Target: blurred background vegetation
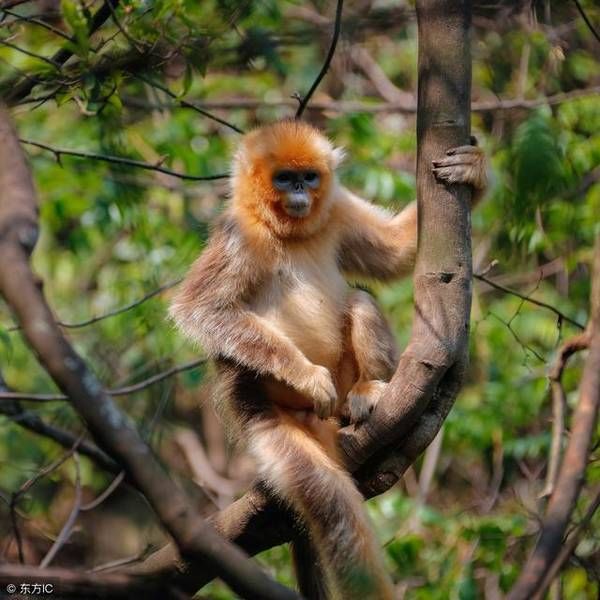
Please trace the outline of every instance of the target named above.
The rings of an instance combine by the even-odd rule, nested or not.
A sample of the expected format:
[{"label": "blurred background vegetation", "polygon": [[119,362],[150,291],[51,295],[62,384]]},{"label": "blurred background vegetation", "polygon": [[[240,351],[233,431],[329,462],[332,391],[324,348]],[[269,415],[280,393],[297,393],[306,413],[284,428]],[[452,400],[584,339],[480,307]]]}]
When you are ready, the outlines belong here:
[{"label": "blurred background vegetation", "polygon": [[[227,199],[227,179],[187,180],[155,170],[64,154],[60,149],[123,157],[191,176],[225,175],[240,129],[294,115],[296,93],[305,93],[317,74],[330,41],[334,2],[257,0],[123,0],[93,37],[88,35],[92,17],[103,4],[98,0],[3,0],[0,15],[0,94],[13,102],[12,113],[22,139],[51,146],[54,151],[26,144],[40,199],[42,236],[32,260],[59,321],[74,325],[134,303],[130,310],[65,331],[107,387],[116,388],[142,381],[198,357],[198,350],[185,342],[165,317],[170,287],[146,299],[146,295],[180,278],[204,246],[210,223]],[[513,584],[539,528],[551,437],[551,409],[547,371],[557,347],[579,328],[551,311],[475,281],[469,379],[437,440],[397,486],[368,505],[400,594],[416,600],[498,598]],[[600,45],[572,1],[474,1],[473,41],[473,132],[490,157],[493,176],[487,200],[473,213],[475,271],[526,296],[545,301],[583,325],[587,320],[593,238],[600,228]],[[342,35],[333,64],[306,115],[349,153],[339,175],[344,184],[376,202],[397,211],[415,195],[416,20],[412,1],[356,0],[345,6]],[[164,462],[209,514],[243,492],[253,476],[252,463],[229,446],[206,398],[211,372],[200,366],[117,399]],[[99,505],[81,513],[69,540],[51,564],[92,568],[117,560],[137,561],[166,541],[144,500],[125,486],[115,485]],[[0,399],[0,561],[19,561],[9,506],[19,488],[65,452],[54,442],[23,427],[23,418]],[[69,459],[18,496],[15,507],[24,561],[36,565],[47,552],[72,508],[77,472]],[[55,394],[56,389],[25,344],[4,304],[0,304],[0,369],[11,390]],[[600,587],[600,517],[592,518],[552,597],[597,599]],[[410,280],[374,289],[402,344],[409,338],[412,314]],[[83,425],[66,402],[22,402],[21,408],[62,429],[83,433]],[[115,477],[82,457],[81,482],[85,503],[99,496]],[[287,548],[275,548],[259,558],[280,581],[293,583]],[[593,451],[577,519],[600,484],[599,453]],[[582,358],[575,357],[564,377],[569,408],[576,402]],[[591,22],[600,28],[600,6],[591,0],[580,2]],[[225,587],[214,583],[201,593],[208,598],[233,598]],[[64,46],[73,54],[62,67],[49,58]],[[18,92],[23,81],[32,82],[27,93]]]}]

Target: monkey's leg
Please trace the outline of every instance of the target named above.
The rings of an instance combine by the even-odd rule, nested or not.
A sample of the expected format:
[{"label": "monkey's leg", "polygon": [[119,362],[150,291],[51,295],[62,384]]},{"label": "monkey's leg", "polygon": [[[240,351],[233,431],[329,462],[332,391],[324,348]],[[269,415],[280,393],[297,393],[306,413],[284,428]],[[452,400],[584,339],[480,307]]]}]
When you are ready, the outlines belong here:
[{"label": "monkey's leg", "polygon": [[317,552],[330,598],[334,600],[391,600],[393,596],[392,584],[384,568],[380,549],[363,510],[363,499],[347,473],[324,450],[311,431],[311,427],[319,425],[315,416],[310,414],[303,423],[277,408],[276,412],[252,419],[246,428],[246,435],[249,440],[249,449],[258,463],[260,475],[275,493],[294,509],[308,529],[311,545]]},{"label": "monkey's leg", "polygon": [[350,342],[358,370],[358,378],[348,394],[346,409],[351,422],[355,423],[366,419],[372,410],[382,392],[395,370],[398,358],[396,343],[388,323],[371,295],[361,290],[357,290],[351,294],[347,309]]}]

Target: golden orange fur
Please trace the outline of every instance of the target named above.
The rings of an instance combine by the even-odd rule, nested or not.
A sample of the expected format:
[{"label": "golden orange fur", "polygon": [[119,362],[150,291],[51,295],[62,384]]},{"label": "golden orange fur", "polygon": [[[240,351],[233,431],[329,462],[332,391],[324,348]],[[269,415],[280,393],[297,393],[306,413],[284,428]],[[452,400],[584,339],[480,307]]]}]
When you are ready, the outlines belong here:
[{"label": "golden orange fur", "polygon": [[[391,279],[411,271],[416,251],[416,207],[414,203],[395,216],[354,195],[340,185],[334,172],[343,155],[320,132],[303,122],[285,121],[254,130],[243,138],[233,160],[232,199],[204,250],[193,266],[173,301],[170,313],[180,328],[216,360],[219,377],[215,400],[239,438],[246,440],[267,485],[293,508],[305,524],[318,557],[330,598],[384,600],[393,598],[392,585],[383,568],[380,553],[361,506],[361,498],[338,459],[335,442],[338,419],[343,413],[355,424],[366,418],[396,367],[395,339],[372,297],[349,286],[346,278]],[[272,181],[279,169],[316,171],[320,178],[318,186],[310,189],[310,212],[302,217],[290,216],[283,206],[283,196]],[[477,190],[485,184],[484,155],[469,145],[442,159],[436,167],[439,180],[471,184]]]}]

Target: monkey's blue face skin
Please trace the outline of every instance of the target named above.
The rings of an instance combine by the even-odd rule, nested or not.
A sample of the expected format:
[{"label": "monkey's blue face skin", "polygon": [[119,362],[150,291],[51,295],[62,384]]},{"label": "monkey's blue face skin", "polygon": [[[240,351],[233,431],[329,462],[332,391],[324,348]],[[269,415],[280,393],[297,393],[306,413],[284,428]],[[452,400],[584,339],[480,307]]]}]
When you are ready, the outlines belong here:
[{"label": "monkey's blue face skin", "polygon": [[289,216],[296,218],[301,218],[307,216],[310,212],[312,201],[310,190],[314,190],[318,188],[320,183],[320,176],[318,172],[310,169],[304,170],[294,170],[288,169],[277,171],[273,176],[273,187],[283,194],[283,208]]}]

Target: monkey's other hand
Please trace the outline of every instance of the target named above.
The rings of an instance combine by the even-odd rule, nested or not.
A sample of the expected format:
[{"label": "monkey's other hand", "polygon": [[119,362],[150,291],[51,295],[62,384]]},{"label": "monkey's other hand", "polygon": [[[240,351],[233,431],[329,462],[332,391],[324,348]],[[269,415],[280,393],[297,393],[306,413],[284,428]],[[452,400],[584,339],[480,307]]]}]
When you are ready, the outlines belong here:
[{"label": "monkey's other hand", "polygon": [[369,381],[358,381],[351,389],[347,396],[347,401],[344,408],[344,415],[348,417],[350,423],[357,424],[367,419],[387,386],[386,382],[378,380],[373,380]]},{"label": "monkey's other hand", "polygon": [[313,365],[312,374],[306,386],[305,393],[313,399],[315,413],[319,418],[324,419],[333,416],[337,403],[337,391],[330,372],[327,368],[317,365]]},{"label": "monkey's other hand", "polygon": [[432,161],[434,175],[438,181],[450,184],[466,184],[470,185],[477,191],[481,191],[485,189],[487,185],[487,168],[485,155],[482,149],[477,146],[471,145],[465,145],[448,150],[445,157],[437,160]]}]

